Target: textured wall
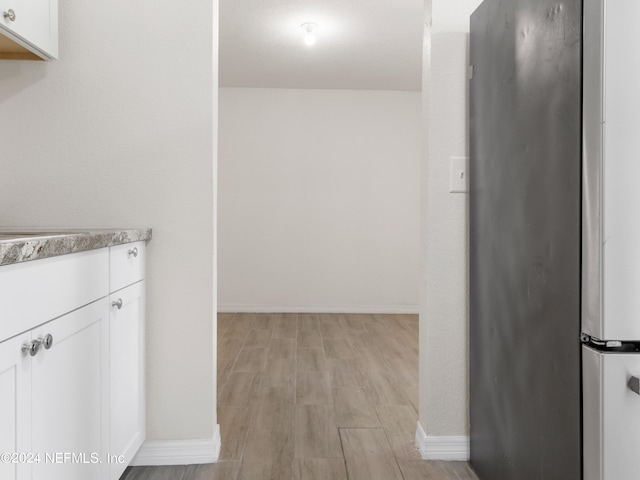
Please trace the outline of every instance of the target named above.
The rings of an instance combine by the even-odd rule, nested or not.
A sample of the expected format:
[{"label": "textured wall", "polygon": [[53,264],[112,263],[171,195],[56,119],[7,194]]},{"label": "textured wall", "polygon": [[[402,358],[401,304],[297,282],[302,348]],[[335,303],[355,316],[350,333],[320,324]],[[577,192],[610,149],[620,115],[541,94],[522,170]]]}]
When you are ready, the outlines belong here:
[{"label": "textured wall", "polygon": [[211,438],[215,422],[214,359],[214,240],[214,95],[217,78],[217,1],[195,0],[181,5],[177,16],[175,2],[159,0],[152,4],[119,0],[100,2],[60,1],[60,60],[51,63],[3,61],[0,67],[0,141],[0,224],[4,226],[151,226],[154,239],[148,244],[147,287],[147,386],[148,438],[153,440]]},{"label": "textured wall", "polygon": [[468,35],[464,33],[434,33],[432,36],[430,126],[426,180],[426,208],[423,219],[427,223],[426,236],[424,244],[427,265],[425,318],[426,342],[420,345],[422,354],[427,356],[426,368],[421,379],[426,381],[426,412],[420,412],[427,435],[461,435],[467,432],[468,379],[467,316],[468,295],[467,280],[467,194],[449,194],[449,157],[467,155],[466,128],[466,56]]},{"label": "textured wall", "polygon": [[219,304],[222,309],[249,310],[417,311],[419,256],[420,92],[224,88],[220,89]]},{"label": "textured wall", "polygon": [[468,156],[468,86],[467,77],[469,16],[480,2],[476,0],[426,0],[425,8],[432,3],[431,30],[427,28],[423,66],[423,126],[427,144],[423,151],[422,196],[422,210],[420,336],[420,423],[428,436],[455,436],[468,434],[468,231],[467,194],[449,194],[449,168],[450,156]]}]

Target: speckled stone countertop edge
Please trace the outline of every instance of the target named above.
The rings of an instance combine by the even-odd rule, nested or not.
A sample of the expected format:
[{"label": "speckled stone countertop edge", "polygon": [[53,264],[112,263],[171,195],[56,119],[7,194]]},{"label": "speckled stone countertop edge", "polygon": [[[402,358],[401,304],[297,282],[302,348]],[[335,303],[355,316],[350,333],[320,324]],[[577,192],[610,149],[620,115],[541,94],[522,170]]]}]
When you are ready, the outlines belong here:
[{"label": "speckled stone countertop edge", "polygon": [[[8,265],[108,247],[140,241],[149,241],[152,237],[152,228],[98,229],[48,229],[44,230],[23,228],[17,229],[4,229],[0,230],[0,266]],[[33,235],[41,232],[41,236]],[[25,231],[28,235],[24,235]]]}]

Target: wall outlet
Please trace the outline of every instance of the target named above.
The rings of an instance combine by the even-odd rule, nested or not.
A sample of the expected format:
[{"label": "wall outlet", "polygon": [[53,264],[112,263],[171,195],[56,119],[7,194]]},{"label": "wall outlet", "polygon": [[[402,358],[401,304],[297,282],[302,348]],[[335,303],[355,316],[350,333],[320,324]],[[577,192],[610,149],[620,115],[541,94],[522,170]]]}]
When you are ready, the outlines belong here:
[{"label": "wall outlet", "polygon": [[468,157],[450,157],[450,193],[468,193]]}]

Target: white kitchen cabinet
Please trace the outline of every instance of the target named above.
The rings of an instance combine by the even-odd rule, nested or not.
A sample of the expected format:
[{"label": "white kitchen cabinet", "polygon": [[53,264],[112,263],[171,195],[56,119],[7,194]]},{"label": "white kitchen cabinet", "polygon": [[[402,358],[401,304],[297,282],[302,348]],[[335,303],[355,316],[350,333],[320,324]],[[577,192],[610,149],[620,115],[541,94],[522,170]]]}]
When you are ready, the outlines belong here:
[{"label": "white kitchen cabinet", "polygon": [[49,60],[58,58],[58,0],[0,0],[0,58],[7,59],[40,59]]},{"label": "white kitchen cabinet", "polygon": [[0,405],[0,454],[7,452],[14,454],[16,462],[0,460],[0,480],[118,480],[145,440],[145,370],[144,366],[145,318],[145,242],[138,242],[31,261],[0,266]]},{"label": "white kitchen cabinet", "polygon": [[[106,299],[102,299],[33,330],[33,339],[44,338],[50,334],[53,341],[49,349],[41,347],[37,355],[32,357],[31,376],[32,390],[31,409],[32,431],[32,452],[40,454],[40,462],[33,464],[32,480],[81,480],[106,478],[104,472],[107,461],[105,456],[108,434],[108,413],[106,399],[108,395],[108,305]],[[75,458],[64,458],[64,451],[76,454]]]},{"label": "white kitchen cabinet", "polygon": [[[31,415],[30,406],[31,394],[30,357],[22,352],[22,345],[28,345],[32,336],[28,333],[0,343],[0,454],[7,452],[31,452]],[[0,463],[0,478],[8,480],[31,480],[31,463],[19,462],[19,457],[12,459],[3,459]]]},{"label": "white kitchen cabinet", "polygon": [[[106,467],[99,463],[108,439],[108,411],[106,407],[108,363],[108,305],[106,299],[102,299],[0,344],[0,453],[11,452],[16,456],[7,463],[5,458],[0,461],[0,478],[14,480],[78,480],[106,478]],[[38,352],[31,356],[28,348],[36,342]],[[74,453],[77,457],[65,457],[64,452]],[[44,346],[48,334],[51,342]]]},{"label": "white kitchen cabinet", "polygon": [[111,462],[110,467],[109,479],[118,480],[145,440],[145,393],[144,342],[145,320],[144,281],[140,281],[110,295],[111,312],[110,319],[110,382],[109,386],[110,396],[110,429],[109,452],[113,455],[122,456],[122,462]]}]

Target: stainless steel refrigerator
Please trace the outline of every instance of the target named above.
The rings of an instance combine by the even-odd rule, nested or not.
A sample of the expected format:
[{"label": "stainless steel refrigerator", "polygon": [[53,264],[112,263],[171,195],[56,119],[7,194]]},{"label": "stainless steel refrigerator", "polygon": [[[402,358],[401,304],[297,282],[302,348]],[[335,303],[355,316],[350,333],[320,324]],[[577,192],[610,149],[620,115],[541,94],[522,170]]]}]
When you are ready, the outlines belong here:
[{"label": "stainless steel refrigerator", "polygon": [[640,457],[640,148],[640,0],[485,0],[471,17],[470,54],[471,71],[470,88],[470,416],[472,465],[482,480],[623,480],[640,478],[636,464]]}]

